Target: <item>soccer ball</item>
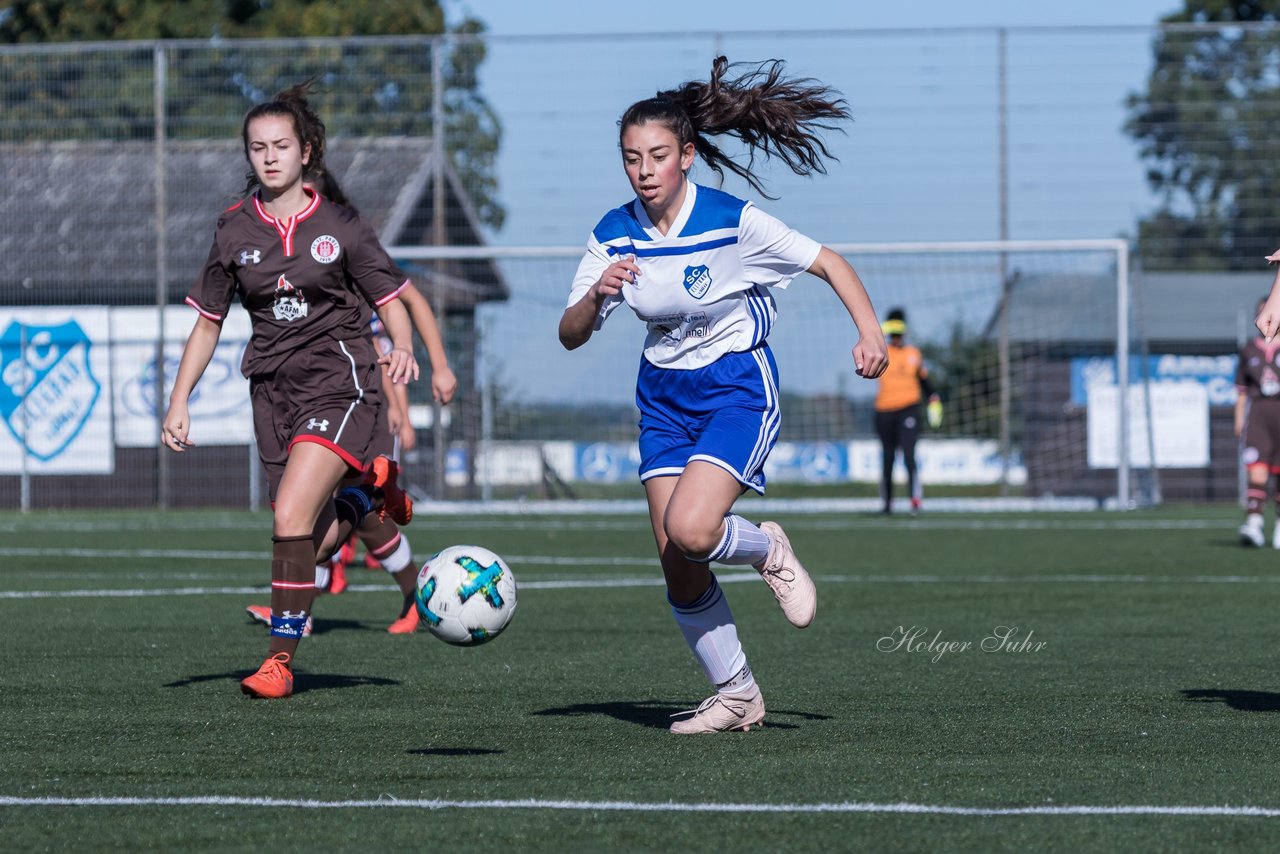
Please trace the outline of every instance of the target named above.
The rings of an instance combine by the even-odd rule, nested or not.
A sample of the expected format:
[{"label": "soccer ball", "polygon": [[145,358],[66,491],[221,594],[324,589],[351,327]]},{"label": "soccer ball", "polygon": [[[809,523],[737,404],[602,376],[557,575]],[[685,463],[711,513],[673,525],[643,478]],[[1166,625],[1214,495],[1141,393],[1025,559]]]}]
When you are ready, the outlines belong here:
[{"label": "soccer ball", "polygon": [[427,559],[418,576],[416,586],[416,604],[419,614],[430,633],[448,643],[456,645],[476,645],[492,640],[510,623],[516,609],[516,584],[513,574],[502,558],[486,548],[468,545],[454,545]]}]

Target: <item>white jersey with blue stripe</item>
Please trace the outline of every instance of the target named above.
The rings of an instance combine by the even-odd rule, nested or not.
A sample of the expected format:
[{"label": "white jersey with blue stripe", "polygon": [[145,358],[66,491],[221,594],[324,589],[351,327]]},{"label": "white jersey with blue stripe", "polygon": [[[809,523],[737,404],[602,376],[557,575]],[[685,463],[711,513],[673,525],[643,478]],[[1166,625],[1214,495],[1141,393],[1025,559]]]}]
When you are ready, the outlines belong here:
[{"label": "white jersey with blue stripe", "polygon": [[776,305],[769,288],[783,288],[814,263],[822,246],[760,210],[752,203],[690,181],[679,214],[665,236],[653,225],[638,198],[607,213],[591,233],[586,252],[575,275],[568,306],[580,302],[608,265],[629,254],[643,273],[634,283],[623,286],[621,297],[606,298],[594,323],[597,330],[617,305],[624,301],[649,326],[643,354],[650,363],[663,368],[694,369],[710,364],[726,353],[748,351],[764,342],[776,318]]}]

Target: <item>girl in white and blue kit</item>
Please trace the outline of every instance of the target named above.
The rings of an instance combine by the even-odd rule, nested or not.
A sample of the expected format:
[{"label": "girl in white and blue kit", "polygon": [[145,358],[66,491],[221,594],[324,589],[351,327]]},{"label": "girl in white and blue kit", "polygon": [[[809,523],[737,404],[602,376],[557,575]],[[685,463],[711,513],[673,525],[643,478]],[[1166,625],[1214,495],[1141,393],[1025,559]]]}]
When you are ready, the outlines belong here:
[{"label": "girl in white and blue kit", "polygon": [[780,421],[778,370],[766,341],[777,315],[773,289],[782,289],[804,271],[827,281],[854,320],[859,336],[851,351],[858,375],[876,379],[887,367],[887,350],[874,309],[856,272],[841,256],[771,217],[750,202],[690,181],[686,175],[698,155],[719,175],[727,167],[763,194],[753,170],[730,159],[708,137],[726,134],[740,139],[752,152],[782,159],[797,175],[823,171],[829,153],[818,134],[849,115],[837,93],[810,80],[785,78],[779,60],[762,63],[729,80],[727,59],[716,58],[709,81],[687,83],[630,106],[620,121],[620,150],[635,198],[605,214],[591,233],[558,332],[567,349],[581,347],[619,304],[625,302],[648,327],[635,396],[640,413],[640,470],[670,602],[677,624],[717,692],[672,728],[673,733],[747,730],[763,721],[764,703],[739,640],[730,607],[708,564],[752,565],[768,583],[790,623],[807,627],[816,613],[816,590],[779,524],[754,524],[731,511],[745,489],[765,492],[764,463],[778,436]]}]

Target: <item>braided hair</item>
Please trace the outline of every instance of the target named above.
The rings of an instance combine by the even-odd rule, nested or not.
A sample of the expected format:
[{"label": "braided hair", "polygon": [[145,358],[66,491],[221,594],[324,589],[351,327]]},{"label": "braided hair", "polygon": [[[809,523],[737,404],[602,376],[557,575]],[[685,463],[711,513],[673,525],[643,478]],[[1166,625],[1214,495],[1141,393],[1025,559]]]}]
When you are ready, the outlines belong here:
[{"label": "braided hair", "polygon": [[[775,59],[757,63],[729,63],[725,56],[717,56],[713,62],[709,81],[690,81],[629,106],[620,120],[619,141],[629,127],[657,121],[673,133],[680,147],[692,142],[697,155],[721,178],[726,168],[746,180],[753,189],[770,199],[755,171],[756,155],[781,159],[798,176],[827,172],[823,160],[834,159],[818,132],[839,129],[838,122],[850,119],[847,103],[837,92],[810,78],[784,78],[784,62]],[[747,164],[737,163],[708,138],[721,135],[736,137],[748,147]]]}]

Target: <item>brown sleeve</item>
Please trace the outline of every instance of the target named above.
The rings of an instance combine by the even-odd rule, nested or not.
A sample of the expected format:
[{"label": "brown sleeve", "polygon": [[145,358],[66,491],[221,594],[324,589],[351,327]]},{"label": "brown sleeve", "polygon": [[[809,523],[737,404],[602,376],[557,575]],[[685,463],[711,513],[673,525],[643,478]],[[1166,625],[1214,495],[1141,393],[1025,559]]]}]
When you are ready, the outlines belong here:
[{"label": "brown sleeve", "polygon": [[224,261],[219,243],[219,234],[215,233],[213,244],[205,264],[184,301],[194,308],[203,316],[219,322],[225,318],[236,289],[236,278]]},{"label": "brown sleeve", "polygon": [[395,264],[372,230],[363,220],[356,219],[357,243],[353,250],[345,255],[348,275],[372,305],[376,307],[386,304],[401,292],[408,280]]}]

